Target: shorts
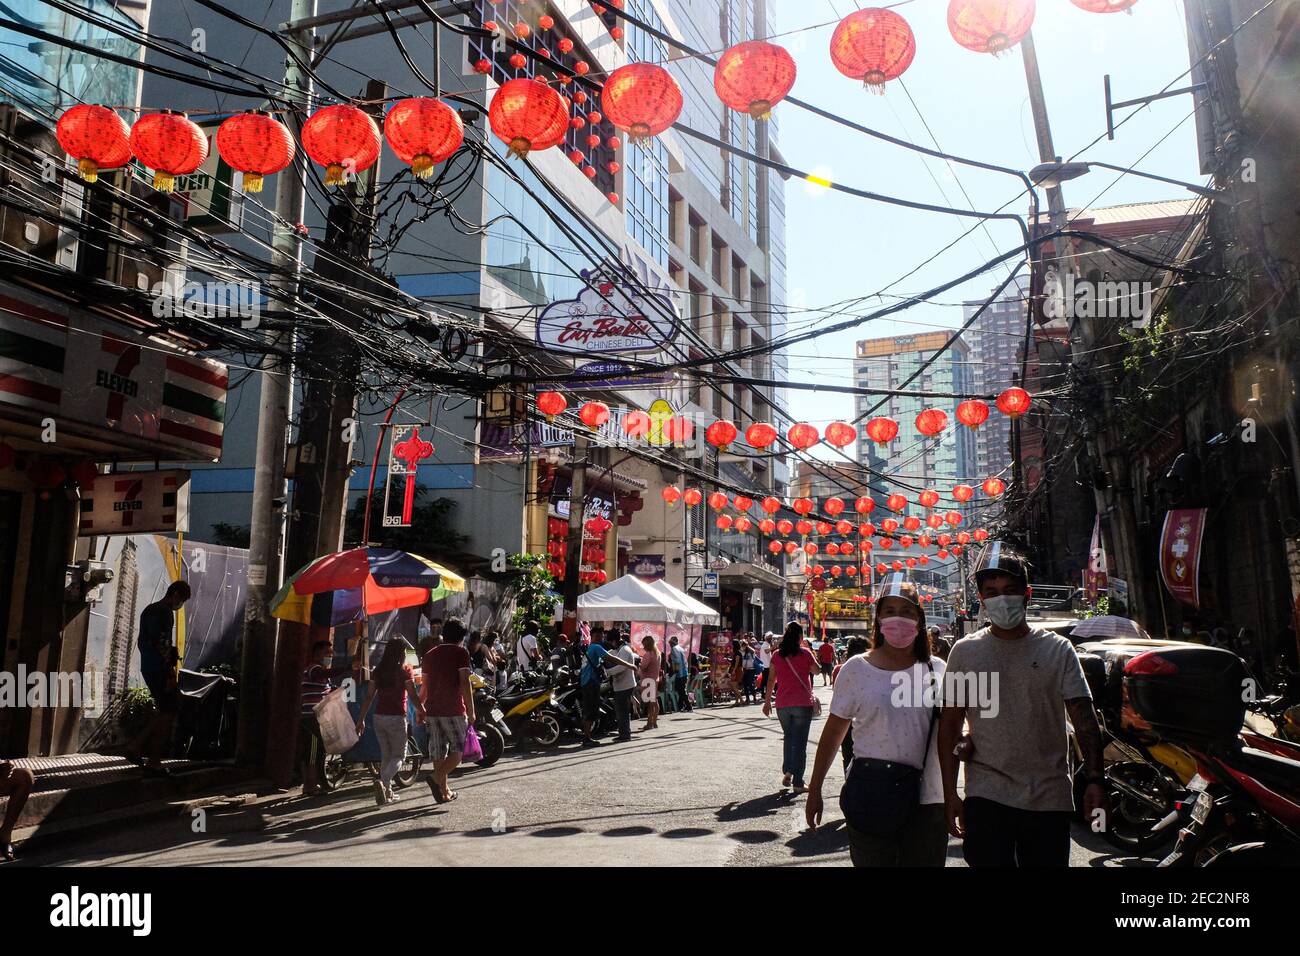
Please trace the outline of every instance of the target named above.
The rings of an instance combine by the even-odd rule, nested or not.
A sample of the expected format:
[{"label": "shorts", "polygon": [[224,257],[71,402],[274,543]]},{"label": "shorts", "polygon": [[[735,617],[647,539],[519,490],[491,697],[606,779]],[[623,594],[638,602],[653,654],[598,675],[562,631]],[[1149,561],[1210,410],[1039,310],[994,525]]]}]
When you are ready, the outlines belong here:
[{"label": "shorts", "polygon": [[453,716],[426,716],[426,725],[428,737],[429,758],[434,761],[440,761],[453,755],[460,756],[463,752],[468,732],[468,718],[463,714]]},{"label": "shorts", "polygon": [[169,685],[167,672],[148,671],[142,672],[142,676],[160,714],[174,714],[178,711],[179,703],[179,693],[177,685],[173,682]]},{"label": "shorts", "polygon": [[827,676],[831,676],[833,669],[833,665],[829,663],[822,663],[820,666],[822,675]]},{"label": "shorts", "polygon": [[593,680],[581,686],[581,711],[583,720],[590,721],[595,721],[598,714],[601,694],[601,681]]}]

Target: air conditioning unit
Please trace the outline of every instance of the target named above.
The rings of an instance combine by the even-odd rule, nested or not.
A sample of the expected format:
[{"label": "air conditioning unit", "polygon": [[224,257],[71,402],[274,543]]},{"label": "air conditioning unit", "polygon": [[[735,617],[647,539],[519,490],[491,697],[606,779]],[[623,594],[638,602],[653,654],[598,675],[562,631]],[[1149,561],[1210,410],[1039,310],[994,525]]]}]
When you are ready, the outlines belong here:
[{"label": "air conditioning unit", "polygon": [[78,232],[60,223],[60,219],[80,221],[84,188],[77,179],[62,174],[71,165],[51,128],[10,104],[0,104],[0,187],[11,200],[0,206],[0,244],[50,264],[72,269],[76,267],[79,244]]}]

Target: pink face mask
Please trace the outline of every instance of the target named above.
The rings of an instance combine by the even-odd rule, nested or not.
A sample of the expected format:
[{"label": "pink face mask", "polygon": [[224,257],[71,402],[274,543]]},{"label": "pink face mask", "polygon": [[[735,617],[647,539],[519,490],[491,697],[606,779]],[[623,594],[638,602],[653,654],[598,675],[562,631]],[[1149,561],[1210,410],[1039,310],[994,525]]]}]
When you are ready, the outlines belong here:
[{"label": "pink face mask", "polygon": [[916,621],[905,617],[896,616],[880,619],[880,630],[886,641],[893,647],[903,649],[911,647],[914,642],[918,632],[918,625]]}]

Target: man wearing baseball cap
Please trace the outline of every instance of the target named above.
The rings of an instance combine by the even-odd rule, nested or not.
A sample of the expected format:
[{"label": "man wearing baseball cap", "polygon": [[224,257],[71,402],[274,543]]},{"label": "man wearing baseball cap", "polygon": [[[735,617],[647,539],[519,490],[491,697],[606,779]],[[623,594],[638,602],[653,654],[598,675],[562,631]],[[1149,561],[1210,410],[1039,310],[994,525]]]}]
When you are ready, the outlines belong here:
[{"label": "man wearing baseball cap", "polygon": [[[956,643],[949,654],[944,681],[944,705],[937,735],[949,832],[963,842],[963,854],[969,866],[1067,866],[1069,861],[1073,790],[1068,757],[1067,713],[1083,752],[1088,783],[1083,799],[1085,820],[1105,826],[1106,805],[1102,740],[1089,689],[1076,653],[1067,639],[1026,623],[1026,609],[1030,594],[1028,561],[1002,541],[990,541],[975,564],[974,579],[989,626]],[[967,722],[973,747],[966,763],[964,801],[957,791],[958,756],[954,753]]]}]

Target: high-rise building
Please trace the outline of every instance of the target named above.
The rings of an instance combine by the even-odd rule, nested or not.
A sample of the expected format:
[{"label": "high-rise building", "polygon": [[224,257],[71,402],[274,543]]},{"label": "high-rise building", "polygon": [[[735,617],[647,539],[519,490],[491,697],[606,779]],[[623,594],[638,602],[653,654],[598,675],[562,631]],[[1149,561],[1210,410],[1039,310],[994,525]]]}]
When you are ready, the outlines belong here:
[{"label": "high-rise building", "polygon": [[[1027,289],[1014,283],[1004,291],[1003,296],[990,303],[963,337],[969,344],[974,390],[983,393],[996,394],[1015,383],[1020,371],[1026,331]],[[979,477],[1003,473],[1010,460],[1011,427],[1009,418],[995,413],[975,432],[975,471]],[[983,299],[963,302],[963,320],[969,320],[984,304]]]},{"label": "high-rise building", "polygon": [[[877,474],[876,481],[887,484],[896,479],[909,485],[971,479],[978,475],[974,435],[968,428],[956,427],[955,410],[960,398],[931,399],[919,394],[898,395],[862,395],[857,398],[856,414],[863,419],[878,416],[895,419],[900,427],[897,437],[885,447],[871,441],[862,427],[858,441],[858,460]],[[970,349],[961,338],[945,350],[950,333],[938,332],[862,340],[857,343],[855,362],[855,385],[866,388],[921,393],[966,394],[974,387]],[[914,426],[917,415],[927,407],[939,408],[949,415],[950,426],[934,438],[921,438]],[[938,353],[938,357],[911,382],[912,375]],[[867,415],[879,403],[879,410]]]}]

